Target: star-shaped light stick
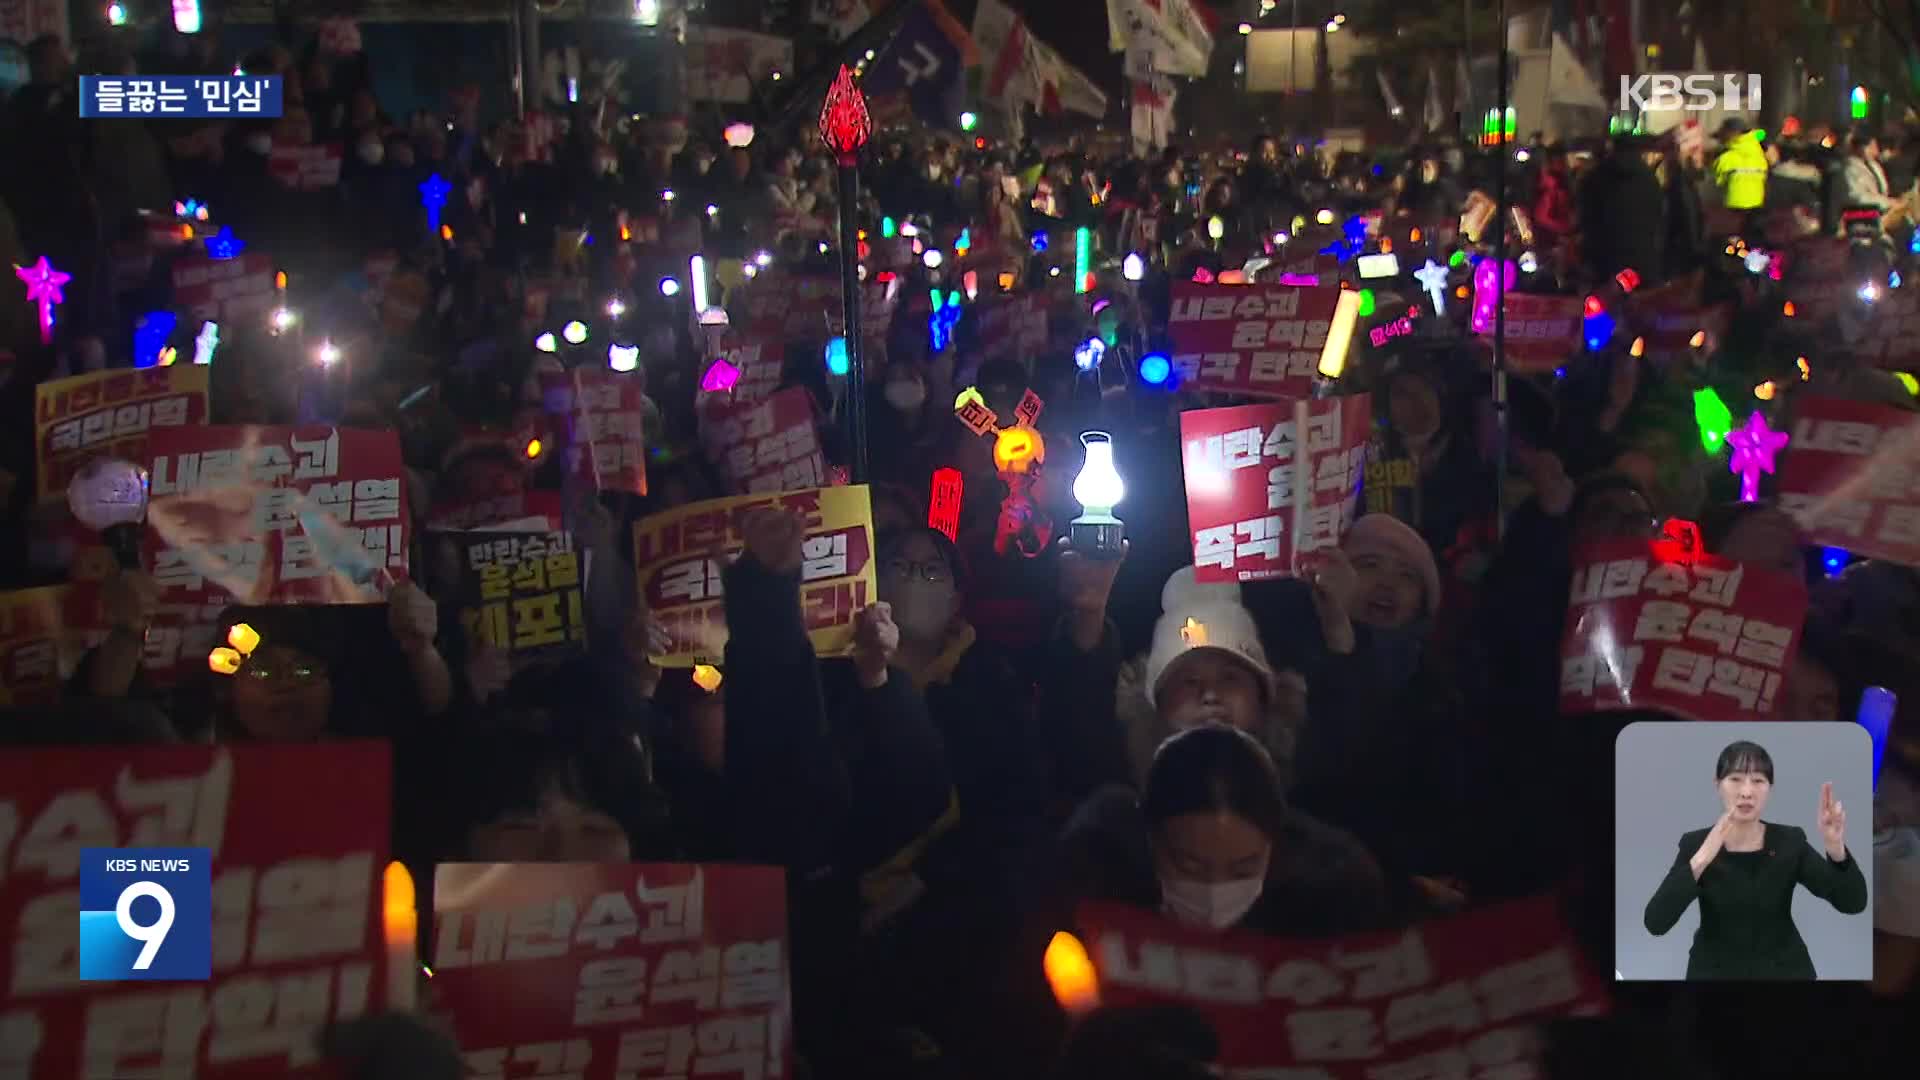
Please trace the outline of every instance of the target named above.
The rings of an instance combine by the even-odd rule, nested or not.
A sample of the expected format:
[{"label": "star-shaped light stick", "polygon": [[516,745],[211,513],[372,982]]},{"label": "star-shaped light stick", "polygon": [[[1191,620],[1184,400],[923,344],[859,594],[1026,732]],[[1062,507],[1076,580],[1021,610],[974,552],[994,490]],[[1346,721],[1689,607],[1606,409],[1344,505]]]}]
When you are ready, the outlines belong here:
[{"label": "star-shaped light stick", "polygon": [[1444,298],[1448,282],[1449,272],[1448,268],[1428,259],[1423,267],[1413,274],[1430,297],[1436,315],[1444,314]]},{"label": "star-shaped light stick", "polygon": [[1755,410],[1744,425],[1728,433],[1725,442],[1733,448],[1729,460],[1729,470],[1741,477],[1741,502],[1756,502],[1759,498],[1759,478],[1762,473],[1770,475],[1774,473],[1776,455],[1791,441],[1788,433],[1771,431],[1763,414]]},{"label": "star-shaped light stick", "polygon": [[25,284],[27,302],[37,305],[42,344],[51,344],[55,307],[65,302],[62,287],[71,281],[71,275],[53,268],[44,254],[33,264],[23,267],[15,265],[15,276]]}]

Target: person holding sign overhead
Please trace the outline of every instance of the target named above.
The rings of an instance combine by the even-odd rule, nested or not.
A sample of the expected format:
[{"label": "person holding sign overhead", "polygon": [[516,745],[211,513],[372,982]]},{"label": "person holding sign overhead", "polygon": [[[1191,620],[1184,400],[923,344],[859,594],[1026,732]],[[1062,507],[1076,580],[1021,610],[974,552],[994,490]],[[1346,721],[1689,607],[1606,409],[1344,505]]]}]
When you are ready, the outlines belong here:
[{"label": "person holding sign overhead", "polygon": [[1845,811],[1830,782],[1822,784],[1818,812],[1819,850],[1800,828],[1769,823],[1760,819],[1774,784],[1774,765],[1768,752],[1755,742],[1735,741],[1721,750],[1714,775],[1725,811],[1713,826],[1683,834],[1673,865],[1645,907],[1646,930],[1657,936],[1668,933],[1695,899],[1701,904],[1701,920],[1690,952],[1687,979],[1814,979],[1816,969],[1791,914],[1791,897],[1798,884],[1847,915],[1866,911],[1869,894],[1864,874],[1845,844]]}]

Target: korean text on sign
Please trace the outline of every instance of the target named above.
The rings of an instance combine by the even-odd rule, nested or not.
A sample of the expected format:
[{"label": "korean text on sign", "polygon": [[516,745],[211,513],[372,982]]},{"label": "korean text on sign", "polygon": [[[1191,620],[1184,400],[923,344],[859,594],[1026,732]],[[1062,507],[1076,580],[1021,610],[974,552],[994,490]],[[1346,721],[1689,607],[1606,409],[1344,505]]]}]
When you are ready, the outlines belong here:
[{"label": "korean text on sign", "polygon": [[1168,330],[1174,346],[1173,366],[1182,387],[1285,398],[1306,397],[1311,390],[1339,297],[1338,288],[1224,285],[1174,282]]},{"label": "korean text on sign", "polygon": [[702,437],[710,457],[721,464],[732,487],[742,493],[763,494],[817,487],[827,482],[824,455],[816,433],[813,400],[804,388],[790,387],[761,402],[708,405],[702,416]]},{"label": "korean text on sign", "polygon": [[1541,1045],[1534,1024],[1605,1005],[1605,990],[1583,966],[1574,937],[1559,919],[1557,900],[1548,897],[1523,900],[1422,924],[1414,929],[1314,943],[1285,941],[1252,934],[1203,934],[1143,911],[1106,904],[1088,905],[1078,913],[1099,978],[1102,1005],[1122,1007],[1179,1006],[1199,1012],[1220,1040],[1216,1062],[1232,1077],[1286,1076],[1287,1080],[1413,1080],[1417,1078],[1539,1075]]},{"label": "korean text on sign", "polygon": [[174,305],[187,310],[197,318],[233,321],[247,315],[263,313],[274,300],[275,267],[270,257],[256,252],[247,252],[230,259],[214,259],[203,256],[184,258],[174,264],[171,274]]},{"label": "korean text on sign", "polygon": [[[1299,556],[1336,547],[1356,516],[1370,433],[1371,399],[1363,394],[1329,399],[1192,411],[1180,415],[1189,528],[1197,579],[1203,582],[1243,581],[1292,576]],[[1304,449],[1298,428],[1305,424]]]},{"label": "korean text on sign", "polygon": [[[0,758],[0,815],[7,887],[0,895],[0,916],[11,944],[0,956],[9,1005],[0,1016],[0,1065],[22,1076],[193,1076],[208,1080],[247,1080],[314,1075],[317,1031],[329,1023],[380,1008],[385,976],[379,881],[388,856],[390,769],[385,743],[344,742],[301,746],[142,747],[101,750],[70,748]],[[211,980],[204,983],[122,983],[78,981],[79,866],[83,847],[208,847],[213,857]]]},{"label": "korean text on sign", "polygon": [[[1582,347],[1583,319],[1582,299],[1578,297],[1540,296],[1508,292],[1505,299],[1505,353],[1510,370],[1529,372],[1552,371]],[[1485,334],[1490,340],[1493,330],[1491,324]]]},{"label": "korean text on sign", "polygon": [[1022,360],[1045,347],[1049,341],[1049,298],[1041,293],[1026,293],[1013,296],[1005,296],[981,307],[978,338],[981,357],[1009,355]]},{"label": "korean text on sign", "polygon": [[204,424],[207,418],[209,375],[206,367],[179,365],[162,368],[102,371],[41,383],[35,389],[35,430],[40,502],[64,501],[71,477],[90,460],[103,457],[139,462],[146,461],[149,433],[155,429]]},{"label": "korean text on sign", "polygon": [[1727,721],[1766,717],[1772,712],[1798,640],[1808,605],[1807,591],[1796,579],[1773,570],[1706,555],[1680,557],[1669,541],[1610,540],[1577,550],[1561,663],[1560,697],[1562,712],[1574,714],[1622,708],[1655,709],[1698,720]]},{"label": "korean text on sign", "polygon": [[637,379],[609,371],[580,368],[568,372],[544,373],[540,375],[544,407],[567,458],[569,472],[594,491],[618,491],[638,495],[647,494],[645,418],[642,385]]},{"label": "korean text on sign", "polygon": [[743,548],[740,526],[749,511],[774,506],[800,514],[805,526],[800,596],[806,626],[818,656],[843,656],[851,649],[854,614],[877,599],[869,493],[865,486],[819,488],[770,496],[744,496],[704,501],[650,516],[634,525],[636,577],[643,601],[672,638],[669,653],[655,661],[667,667],[721,662],[727,638],[722,573]]},{"label": "korean text on sign", "polygon": [[0,708],[55,704],[60,700],[65,682],[71,677],[86,649],[104,637],[104,627],[98,627],[98,588],[93,583],[77,583],[0,592]]},{"label": "korean text on sign", "polygon": [[541,655],[582,649],[587,634],[583,587],[589,573],[589,554],[577,551],[570,534],[563,532],[472,532],[449,534],[442,541],[453,545],[461,558],[460,617],[471,648],[482,644],[517,655]]},{"label": "korean text on sign", "polygon": [[[737,334],[730,331],[719,354],[740,373],[732,393],[733,402],[759,402],[771,397],[779,385],[784,360],[782,341],[773,335]],[[702,401],[711,400],[703,394]]]},{"label": "korean text on sign", "polygon": [[1799,520],[1810,541],[1914,566],[1920,564],[1920,418],[1910,411],[1881,405],[1817,397],[1797,399],[1790,444],[1779,474],[1780,505]]},{"label": "korean text on sign", "polygon": [[146,561],[161,589],[161,616],[147,638],[147,667],[162,676],[210,649],[213,616],[226,604],[315,603],[370,603],[379,601],[382,571],[397,580],[407,576],[409,535],[405,474],[395,432],[318,427],[208,426],[157,430],[149,441],[150,503],[145,541]]},{"label": "korean text on sign", "polygon": [[436,999],[451,1017],[471,1077],[548,1077],[641,1078],[708,1075],[747,1078],[791,1076],[789,968],[784,897],[779,869],[741,865],[623,864],[442,864],[436,871],[432,966]]},{"label": "korean text on sign", "polygon": [[80,80],[80,117],[85,118],[145,118],[280,117],[283,110],[283,80],[281,76],[222,76],[146,75],[130,77],[110,76],[83,76]]}]

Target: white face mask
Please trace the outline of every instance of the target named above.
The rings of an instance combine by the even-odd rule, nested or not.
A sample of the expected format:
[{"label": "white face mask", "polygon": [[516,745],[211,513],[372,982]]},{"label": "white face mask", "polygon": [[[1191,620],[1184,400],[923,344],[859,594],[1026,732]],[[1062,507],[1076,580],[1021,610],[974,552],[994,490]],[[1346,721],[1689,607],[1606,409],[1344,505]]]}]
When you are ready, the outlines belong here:
[{"label": "white face mask", "polygon": [[356,150],[361,161],[370,166],[378,166],[383,162],[385,155],[385,148],[383,144],[376,142],[361,143]]},{"label": "white face mask", "polygon": [[911,380],[902,380],[888,383],[884,391],[885,398],[890,405],[901,411],[909,411],[919,408],[926,400],[927,390],[924,384]]},{"label": "white face mask", "polygon": [[264,156],[271,152],[273,145],[273,140],[270,134],[261,133],[247,136],[245,143],[246,147],[255,154]]},{"label": "white face mask", "polygon": [[1263,876],[1217,883],[1207,883],[1161,878],[1163,909],[1173,919],[1184,924],[1222,930],[1234,925],[1249,911],[1263,892],[1265,882]]}]

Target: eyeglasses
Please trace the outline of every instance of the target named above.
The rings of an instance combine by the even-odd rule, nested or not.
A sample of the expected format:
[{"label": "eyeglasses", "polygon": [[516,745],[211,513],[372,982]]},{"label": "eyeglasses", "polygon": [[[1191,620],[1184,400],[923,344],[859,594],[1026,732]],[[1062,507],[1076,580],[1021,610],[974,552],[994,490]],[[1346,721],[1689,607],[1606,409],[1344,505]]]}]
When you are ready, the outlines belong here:
[{"label": "eyeglasses", "polygon": [[887,564],[888,574],[903,581],[920,580],[930,584],[944,583],[950,580],[950,571],[944,563],[939,561],[922,562],[900,559],[894,559]]},{"label": "eyeglasses", "polygon": [[271,668],[249,663],[244,670],[244,674],[255,681],[264,682],[288,682],[302,686],[309,685],[328,678],[328,673],[323,667],[302,664],[283,668]]}]

